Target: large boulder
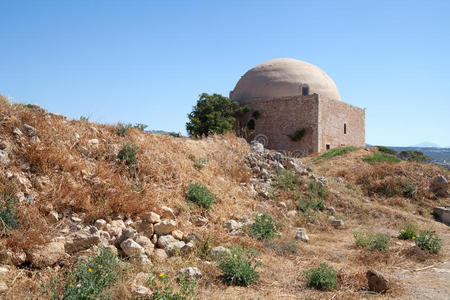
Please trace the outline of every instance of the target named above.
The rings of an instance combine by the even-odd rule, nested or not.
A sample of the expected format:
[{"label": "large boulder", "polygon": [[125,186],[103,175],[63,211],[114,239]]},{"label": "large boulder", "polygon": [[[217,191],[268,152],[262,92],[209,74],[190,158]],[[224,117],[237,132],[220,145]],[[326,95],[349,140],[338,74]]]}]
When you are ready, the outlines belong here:
[{"label": "large boulder", "polygon": [[437,196],[440,197],[446,197],[448,193],[448,182],[446,178],[442,175],[437,175],[433,180],[430,186],[431,191]]},{"label": "large boulder", "polygon": [[171,235],[162,235],[164,236],[159,236],[157,244],[158,246],[159,247],[164,249],[166,246],[176,241],[176,239]]},{"label": "large boulder", "polygon": [[61,242],[51,242],[47,244],[39,246],[35,246],[31,248],[27,251],[27,259],[33,266],[38,267],[45,267],[53,265],[65,257],[66,254],[64,244]]}]

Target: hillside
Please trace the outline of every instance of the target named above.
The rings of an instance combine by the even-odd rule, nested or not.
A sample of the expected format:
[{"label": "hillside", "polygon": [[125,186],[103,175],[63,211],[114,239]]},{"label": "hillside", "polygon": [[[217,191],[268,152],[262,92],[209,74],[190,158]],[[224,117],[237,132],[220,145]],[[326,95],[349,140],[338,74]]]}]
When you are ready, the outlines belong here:
[{"label": "hillside", "polygon": [[[0,246],[0,299],[49,299],[56,294],[68,296],[86,292],[85,299],[109,295],[113,299],[150,298],[151,290],[156,296],[156,288],[147,282],[151,273],[155,275],[154,283],[161,285],[165,281],[177,291],[180,285],[176,279],[181,268],[196,267],[203,276],[197,276],[194,292],[198,299],[348,299],[361,298],[446,299],[450,294],[450,227],[434,220],[431,213],[434,206],[450,206],[449,196],[437,196],[428,188],[438,174],[450,178],[450,171],[437,165],[406,162],[369,164],[362,159],[376,153],[376,148],[359,149],[330,158],[321,158],[317,155],[297,160],[263,149],[258,144],[251,146],[233,135],[217,136],[197,140],[147,132],[140,130],[67,119],[63,116],[50,113],[34,105],[17,105],[0,98],[0,175],[2,228]],[[236,244],[257,250],[259,280],[247,287],[226,284],[217,257],[226,259],[229,247]],[[412,240],[398,240],[399,229],[410,222],[420,230],[429,230],[443,240],[439,254],[419,249]],[[303,273],[324,261],[338,271],[338,286],[331,290],[318,290],[308,287]],[[209,211],[186,198],[191,183],[203,184],[215,197]],[[389,249],[375,250],[355,245],[354,231],[387,238]],[[388,279],[390,288],[386,293],[370,292],[366,276],[367,270],[374,270]],[[269,228],[256,228],[260,213],[268,214],[278,223],[276,236],[265,239],[256,239]],[[104,250],[119,254],[117,259],[91,260]],[[137,147],[134,164],[133,146]],[[92,288],[95,282],[102,289]]]}]

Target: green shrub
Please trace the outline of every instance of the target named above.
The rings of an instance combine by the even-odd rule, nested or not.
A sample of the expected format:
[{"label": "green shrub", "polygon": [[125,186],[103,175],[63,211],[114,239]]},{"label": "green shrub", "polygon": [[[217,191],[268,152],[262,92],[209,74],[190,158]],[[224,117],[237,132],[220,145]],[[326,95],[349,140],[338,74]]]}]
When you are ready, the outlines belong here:
[{"label": "green shrub", "polygon": [[199,170],[206,166],[207,162],[208,162],[208,158],[206,157],[202,158],[199,158],[195,159],[194,163],[194,167]]},{"label": "green shrub", "polygon": [[175,138],[179,138],[183,136],[181,134],[180,132],[176,133],[178,132],[169,132],[166,134]]},{"label": "green shrub", "polygon": [[296,175],[294,171],[290,170],[281,170],[277,172],[275,177],[272,183],[272,188],[276,189],[280,188],[286,190],[295,190],[296,187],[300,182],[299,178]]},{"label": "green shrub", "polygon": [[370,164],[380,163],[384,162],[389,163],[397,163],[401,161],[402,160],[390,154],[385,153],[381,152],[376,152],[378,153],[375,153],[371,156],[363,158],[364,161]]},{"label": "green shrub", "polygon": [[318,197],[322,199],[326,199],[328,197],[329,193],[327,187],[320,184],[320,183],[313,181],[308,183],[308,187],[310,192],[311,197]]},{"label": "green shrub", "polygon": [[17,205],[17,201],[16,199],[11,197],[7,197],[7,195],[3,195],[2,199],[3,198],[6,203],[4,204],[3,205],[0,201],[0,227],[3,227],[7,229],[13,229],[17,227],[18,225],[17,215],[15,209],[16,203]]},{"label": "green shrub", "polygon": [[88,116],[80,116],[80,121],[87,122],[88,122],[90,117]]},{"label": "green shrub", "polygon": [[399,157],[404,160],[406,160],[412,162],[426,162],[430,161],[430,158],[424,155],[423,152],[419,151],[408,150],[404,150],[399,153]]},{"label": "green shrub", "polygon": [[250,231],[249,235],[254,238],[258,240],[264,240],[269,239],[274,237],[278,234],[277,229],[279,227],[279,223],[276,221],[269,215],[265,213],[262,213],[257,215],[254,222],[250,227]]},{"label": "green shrub", "polygon": [[414,239],[413,240],[417,237],[417,227],[411,224],[407,224],[401,227],[403,228],[400,229],[398,238],[404,240]]},{"label": "green shrub", "polygon": [[257,110],[252,113],[252,117],[257,120],[259,117],[260,116],[260,112]]},{"label": "green shrub", "polygon": [[195,299],[195,292],[196,282],[194,279],[190,279],[183,275],[179,280],[179,292],[175,292],[173,286],[171,286],[168,276],[164,273],[160,273],[157,280],[155,275],[151,274],[150,279],[148,283],[149,288],[151,289],[152,293],[147,299],[152,300],[182,300]]},{"label": "green shrub", "polygon": [[404,196],[408,198],[412,198],[416,190],[416,183],[412,183],[410,184],[407,182],[405,182],[403,186],[403,196]]},{"label": "green shrub", "polygon": [[371,250],[388,250],[389,248],[389,242],[390,240],[388,236],[384,234],[379,233],[375,233],[365,232],[356,231],[352,234],[354,234],[355,241],[358,246],[361,246],[365,248],[369,248]]},{"label": "green shrub", "polygon": [[101,249],[99,254],[91,258],[86,262],[81,264],[75,269],[59,278],[52,280],[45,290],[45,293],[53,299],[109,299],[110,295],[104,289],[111,286],[116,282],[123,270],[123,265],[115,254],[108,249]]},{"label": "green shrub", "polygon": [[187,191],[186,196],[189,200],[194,202],[196,203],[203,208],[209,210],[216,196],[209,191],[207,187],[201,184],[197,183],[193,183],[188,186],[188,190]]},{"label": "green shrub", "polygon": [[342,155],[352,151],[358,150],[358,148],[353,146],[346,146],[348,147],[343,147],[329,150],[326,152],[318,156],[316,159],[329,159],[333,157]]},{"label": "green shrub", "polygon": [[132,124],[130,123],[120,123],[120,121],[117,125],[117,133],[118,135],[123,137],[127,136],[129,129],[132,128]]},{"label": "green shrub", "polygon": [[128,142],[122,145],[122,148],[118,154],[118,158],[123,161],[128,165],[134,165],[137,161],[136,155],[138,150],[137,146]]},{"label": "green shrub", "polygon": [[230,247],[231,254],[219,257],[219,267],[224,274],[219,277],[225,282],[232,285],[244,286],[248,286],[253,283],[257,282],[259,279],[259,274],[256,270],[257,267],[261,265],[261,263],[256,261],[258,253],[250,248],[244,248],[239,245],[234,245]]},{"label": "green shrub", "polygon": [[321,290],[332,290],[338,287],[338,274],[332,266],[328,266],[328,264],[323,262],[319,264],[319,267],[310,269],[302,274],[307,281],[308,288],[309,287]]},{"label": "green shrub", "polygon": [[133,127],[139,130],[144,131],[148,126],[145,124],[140,123],[136,123]]},{"label": "green shrub", "polygon": [[316,211],[320,210],[321,211],[325,209],[325,207],[322,201],[323,200],[317,200],[319,199],[313,197],[308,200],[307,200],[303,197],[299,197],[298,202],[297,209],[303,213],[305,214],[311,211],[311,210]]},{"label": "green shrub", "polygon": [[415,240],[416,245],[421,249],[424,250],[429,250],[436,254],[438,254],[442,246],[442,242],[440,238],[439,238],[431,232],[430,231],[427,231],[420,233],[416,239]]},{"label": "green shrub", "polygon": [[288,135],[288,136],[291,140],[291,141],[295,142],[299,141],[304,137],[306,130],[304,127],[303,129],[302,129],[295,131],[293,135]]},{"label": "green shrub", "polygon": [[383,146],[375,146],[377,147],[379,152],[385,153],[387,154],[394,155],[394,157],[397,153],[398,152],[390,148]]},{"label": "green shrub", "polygon": [[280,255],[282,256],[288,254],[297,254],[298,252],[298,246],[295,240],[284,241],[276,240],[268,240],[264,242],[264,246],[275,251]]}]

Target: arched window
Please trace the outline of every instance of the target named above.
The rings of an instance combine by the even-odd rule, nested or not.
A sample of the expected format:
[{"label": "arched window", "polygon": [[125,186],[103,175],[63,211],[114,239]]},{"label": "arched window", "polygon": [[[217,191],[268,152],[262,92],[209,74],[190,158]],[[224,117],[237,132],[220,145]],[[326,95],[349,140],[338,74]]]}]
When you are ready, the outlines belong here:
[{"label": "arched window", "polygon": [[347,127],[345,122],[344,125],[344,134],[347,134]]},{"label": "arched window", "polygon": [[254,130],[255,128],[255,121],[256,120],[252,119],[248,121],[247,124],[247,128],[250,130]]}]

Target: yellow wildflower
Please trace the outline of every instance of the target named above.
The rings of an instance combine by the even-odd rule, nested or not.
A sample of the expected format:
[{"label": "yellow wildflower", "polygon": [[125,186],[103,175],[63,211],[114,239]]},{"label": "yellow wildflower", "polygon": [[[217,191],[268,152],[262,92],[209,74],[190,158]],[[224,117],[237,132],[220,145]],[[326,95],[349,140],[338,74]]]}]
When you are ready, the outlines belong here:
[{"label": "yellow wildflower", "polygon": [[164,273],[160,273],[159,277],[160,276],[162,278],[164,278],[166,274]]},{"label": "yellow wildflower", "polygon": [[412,237],[413,241],[416,237],[414,236]]},{"label": "yellow wildflower", "polygon": [[105,275],[105,277],[108,277],[109,276],[107,272]]},{"label": "yellow wildflower", "polygon": [[102,266],[103,265],[98,265],[98,269],[99,267],[101,270]]},{"label": "yellow wildflower", "polygon": [[69,287],[72,288],[75,286],[72,284],[70,284]]},{"label": "yellow wildflower", "polygon": [[87,270],[90,272],[92,272],[92,269],[90,268]]}]

